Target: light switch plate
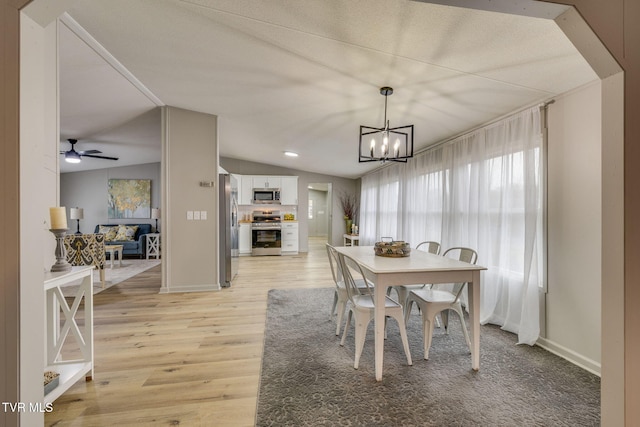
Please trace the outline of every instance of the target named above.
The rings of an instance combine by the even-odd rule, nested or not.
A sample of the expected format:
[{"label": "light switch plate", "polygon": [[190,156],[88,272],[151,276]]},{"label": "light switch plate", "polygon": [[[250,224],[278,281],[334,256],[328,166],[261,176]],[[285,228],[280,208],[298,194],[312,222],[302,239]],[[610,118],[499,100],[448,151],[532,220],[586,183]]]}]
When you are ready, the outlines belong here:
[{"label": "light switch plate", "polygon": [[194,212],[192,211],[187,211],[187,220],[193,220],[194,218]]},{"label": "light switch plate", "polygon": [[193,214],[193,219],[196,220],[200,220],[200,211],[194,211]]},{"label": "light switch plate", "polygon": [[201,220],[207,220],[207,211],[202,211],[201,210],[200,215]]}]

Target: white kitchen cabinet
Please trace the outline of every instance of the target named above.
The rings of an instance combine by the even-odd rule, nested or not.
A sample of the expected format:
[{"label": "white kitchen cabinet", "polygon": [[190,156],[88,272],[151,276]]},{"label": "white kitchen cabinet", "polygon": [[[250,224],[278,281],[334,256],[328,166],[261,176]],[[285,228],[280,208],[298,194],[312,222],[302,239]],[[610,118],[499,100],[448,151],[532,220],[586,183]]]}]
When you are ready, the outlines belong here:
[{"label": "white kitchen cabinet", "polygon": [[282,226],[281,235],[281,249],[283,255],[297,254],[299,249],[298,236],[298,222],[289,222],[285,221],[280,225]]},{"label": "white kitchen cabinet", "polygon": [[237,177],[241,178],[238,180],[239,186],[239,198],[238,205],[249,205],[253,204],[253,176],[249,175],[240,175]]},{"label": "white kitchen cabinet", "polygon": [[263,175],[259,176],[249,175],[236,175],[238,182],[238,205],[253,205],[253,188],[277,188],[281,190],[280,199],[280,205],[298,205],[298,176],[267,176]]},{"label": "white kitchen cabinet", "polygon": [[241,255],[246,254],[251,254],[252,245],[251,244],[251,223],[239,223],[239,252]]},{"label": "white kitchen cabinet", "polygon": [[253,176],[252,183],[253,181],[253,188],[281,188],[281,176]]},{"label": "white kitchen cabinet", "polygon": [[281,182],[281,191],[280,200],[282,205],[298,205],[298,176],[280,176]]}]

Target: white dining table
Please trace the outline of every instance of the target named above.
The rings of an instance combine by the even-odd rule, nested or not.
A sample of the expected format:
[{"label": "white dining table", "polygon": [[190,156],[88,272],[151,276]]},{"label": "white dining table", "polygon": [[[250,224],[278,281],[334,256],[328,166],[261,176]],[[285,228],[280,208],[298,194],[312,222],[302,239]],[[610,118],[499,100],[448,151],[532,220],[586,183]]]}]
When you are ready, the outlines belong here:
[{"label": "white dining table", "polygon": [[334,248],[339,252],[352,258],[360,264],[366,277],[375,284],[374,291],[375,310],[374,315],[375,341],[375,375],[377,382],[382,380],[384,340],[384,327],[385,323],[384,304],[377,302],[384,301],[388,286],[426,283],[432,284],[439,283],[450,283],[467,282],[468,304],[471,338],[471,362],[473,370],[479,370],[480,324],[480,272],[487,269],[481,266],[468,263],[418,250],[412,250],[410,256],[404,257],[384,257],[375,255],[373,246],[346,246]]}]

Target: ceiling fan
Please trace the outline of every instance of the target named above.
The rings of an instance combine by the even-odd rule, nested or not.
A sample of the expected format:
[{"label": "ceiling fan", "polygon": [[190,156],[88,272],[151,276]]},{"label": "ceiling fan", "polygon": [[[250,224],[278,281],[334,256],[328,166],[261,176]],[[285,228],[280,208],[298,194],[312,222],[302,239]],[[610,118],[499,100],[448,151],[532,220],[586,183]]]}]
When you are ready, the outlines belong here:
[{"label": "ceiling fan", "polygon": [[68,139],[68,141],[71,145],[71,149],[67,151],[60,151],[60,154],[64,154],[66,162],[73,163],[81,163],[81,157],[88,157],[104,159],[113,160],[119,160],[115,157],[97,155],[103,152],[96,150],[76,151],[74,147],[77,142],[77,139]]}]

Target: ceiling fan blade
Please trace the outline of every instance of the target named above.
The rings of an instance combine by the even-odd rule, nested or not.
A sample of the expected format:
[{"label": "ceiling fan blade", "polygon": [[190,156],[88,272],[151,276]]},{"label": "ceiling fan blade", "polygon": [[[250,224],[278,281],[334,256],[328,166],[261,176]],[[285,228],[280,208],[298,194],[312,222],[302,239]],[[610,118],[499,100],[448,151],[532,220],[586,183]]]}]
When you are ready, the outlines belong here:
[{"label": "ceiling fan blade", "polygon": [[85,157],[98,158],[103,159],[114,160],[118,160],[118,158],[114,157],[102,156],[90,154],[83,154],[80,156]]},{"label": "ceiling fan blade", "polygon": [[78,151],[78,154],[83,155],[99,154],[103,153],[101,151],[97,150],[87,150],[83,151]]}]

